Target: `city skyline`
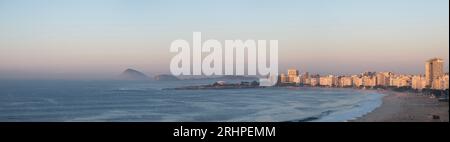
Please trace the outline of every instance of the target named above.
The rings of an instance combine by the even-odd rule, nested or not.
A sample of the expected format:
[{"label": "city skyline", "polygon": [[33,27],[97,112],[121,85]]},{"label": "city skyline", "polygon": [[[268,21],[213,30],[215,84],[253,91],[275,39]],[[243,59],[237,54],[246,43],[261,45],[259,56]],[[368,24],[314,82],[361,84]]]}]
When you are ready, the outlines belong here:
[{"label": "city skyline", "polygon": [[337,76],[330,74],[322,75],[313,73],[312,75],[306,72],[299,74],[299,70],[295,69],[287,69],[287,76],[285,73],[281,73],[278,77],[277,85],[312,86],[336,87],[353,88],[381,88],[385,89],[390,87],[406,89],[414,89],[420,91],[424,89],[428,89],[445,90],[449,88],[449,73],[444,73],[444,64],[442,59],[438,58],[431,58],[433,59],[426,60],[424,69],[426,74],[400,74],[392,72],[364,72],[359,74],[343,75],[337,75]]},{"label": "city skyline", "polygon": [[279,40],[279,71],[295,68],[312,73],[325,74],[354,74],[366,71],[388,71],[405,74],[425,74],[423,67],[424,61],[435,56],[444,59],[444,72],[448,72],[449,64],[449,20],[447,0],[427,0],[365,1],[351,0],[318,2],[313,0],[293,1],[207,1],[145,1],[137,0],[125,1],[115,0],[75,1],[69,0],[59,1],[45,0],[41,1],[23,0],[12,1],[0,0],[0,53],[0,78],[59,78],[88,79],[109,78],[128,68],[135,68],[149,75],[165,74],[169,73],[169,62],[173,55],[169,51],[170,42],[177,39],[191,39],[191,32],[198,31],[204,33],[205,39],[216,39],[222,41],[226,39],[252,39]]}]

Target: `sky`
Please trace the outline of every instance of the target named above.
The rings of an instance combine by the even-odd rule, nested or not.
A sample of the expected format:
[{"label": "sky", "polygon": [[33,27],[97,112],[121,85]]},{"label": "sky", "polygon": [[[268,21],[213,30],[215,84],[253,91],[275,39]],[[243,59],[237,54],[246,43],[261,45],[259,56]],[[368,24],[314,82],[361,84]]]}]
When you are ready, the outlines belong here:
[{"label": "sky", "polygon": [[449,0],[207,0],[43,0],[0,0],[0,78],[107,78],[118,74],[127,68],[134,68],[151,76],[169,72],[170,59],[176,54],[168,52],[171,42],[177,39],[192,40],[192,32],[202,32],[202,39],[215,39],[220,41],[237,39],[246,40],[279,40],[279,69],[282,73],[289,68],[296,68],[303,72],[326,74],[352,74],[368,71],[389,71],[408,74],[424,74],[424,61],[435,56],[445,59],[445,68],[448,73],[449,55]]}]

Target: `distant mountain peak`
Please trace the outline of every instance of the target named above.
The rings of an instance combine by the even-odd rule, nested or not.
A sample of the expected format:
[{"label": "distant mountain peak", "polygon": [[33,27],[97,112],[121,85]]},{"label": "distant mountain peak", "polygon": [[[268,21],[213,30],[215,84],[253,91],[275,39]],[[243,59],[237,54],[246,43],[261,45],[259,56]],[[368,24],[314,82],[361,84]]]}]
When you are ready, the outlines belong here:
[{"label": "distant mountain peak", "polygon": [[127,69],[120,74],[119,77],[120,79],[129,80],[148,80],[149,78],[148,76],[141,72],[134,69],[129,68]]}]

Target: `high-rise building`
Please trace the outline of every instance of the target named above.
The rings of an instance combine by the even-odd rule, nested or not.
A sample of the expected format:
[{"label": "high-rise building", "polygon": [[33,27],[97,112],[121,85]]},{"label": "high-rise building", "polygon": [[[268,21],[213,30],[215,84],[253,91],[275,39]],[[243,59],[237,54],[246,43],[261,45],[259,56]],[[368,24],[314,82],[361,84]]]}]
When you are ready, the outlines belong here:
[{"label": "high-rise building", "polygon": [[427,81],[427,86],[432,86],[433,80],[436,79],[441,76],[444,75],[444,62],[442,59],[438,58],[432,58],[434,59],[427,60],[425,64],[425,77]]}]

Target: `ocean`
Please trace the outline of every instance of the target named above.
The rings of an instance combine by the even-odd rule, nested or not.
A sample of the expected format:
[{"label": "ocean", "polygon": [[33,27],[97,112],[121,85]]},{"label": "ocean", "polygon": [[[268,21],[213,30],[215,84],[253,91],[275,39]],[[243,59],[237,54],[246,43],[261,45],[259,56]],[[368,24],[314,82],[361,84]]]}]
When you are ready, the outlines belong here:
[{"label": "ocean", "polygon": [[[211,84],[217,80],[209,79],[203,80],[161,81],[133,81],[103,80],[91,81],[69,80],[0,80],[0,122],[83,122],[87,121],[114,122],[283,122],[287,121],[302,122],[308,121],[329,122],[341,122],[353,119],[370,112],[381,105],[383,94],[379,94],[374,91],[334,88],[315,88],[291,87],[240,89],[206,90],[164,90],[169,88],[194,85]],[[235,80],[227,80],[227,82],[239,82]]]}]

